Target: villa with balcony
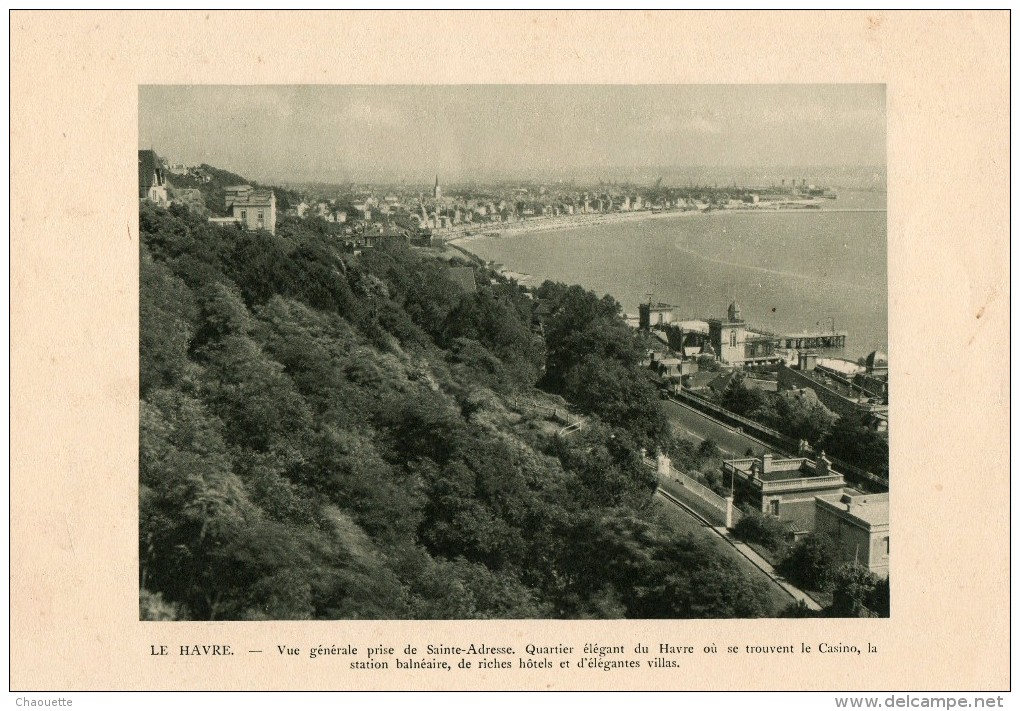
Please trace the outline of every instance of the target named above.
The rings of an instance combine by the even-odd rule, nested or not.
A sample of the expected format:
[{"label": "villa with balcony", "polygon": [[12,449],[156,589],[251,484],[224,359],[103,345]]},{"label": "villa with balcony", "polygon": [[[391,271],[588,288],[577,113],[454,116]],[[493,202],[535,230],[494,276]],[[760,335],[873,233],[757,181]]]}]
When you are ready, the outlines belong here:
[{"label": "villa with balcony", "polygon": [[846,484],[842,474],[832,470],[830,464],[823,451],[816,460],[805,458],[777,459],[771,454],[765,454],[760,457],[728,460],[723,463],[723,483],[730,486],[737,504],[746,506],[777,517],[781,520],[790,523],[795,531],[806,532],[815,530],[816,497],[837,501],[842,497]]}]

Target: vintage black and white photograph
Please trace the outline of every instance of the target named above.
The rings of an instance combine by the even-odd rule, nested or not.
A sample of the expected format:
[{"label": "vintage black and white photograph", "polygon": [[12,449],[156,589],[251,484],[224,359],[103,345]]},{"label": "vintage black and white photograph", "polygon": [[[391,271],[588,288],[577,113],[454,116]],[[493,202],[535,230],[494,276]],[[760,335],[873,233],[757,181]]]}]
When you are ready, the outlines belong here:
[{"label": "vintage black and white photograph", "polygon": [[355,620],[841,618],[890,617],[890,566],[886,87],[880,84],[516,85],[178,85],[138,87],[139,382],[139,584],[141,620]]}]

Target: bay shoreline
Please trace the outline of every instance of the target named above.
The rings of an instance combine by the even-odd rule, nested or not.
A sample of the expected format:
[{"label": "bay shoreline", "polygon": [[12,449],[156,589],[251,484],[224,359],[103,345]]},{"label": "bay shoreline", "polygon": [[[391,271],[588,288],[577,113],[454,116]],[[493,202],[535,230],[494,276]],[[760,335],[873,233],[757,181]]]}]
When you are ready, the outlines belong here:
[{"label": "bay shoreline", "polygon": [[522,234],[589,227],[596,225],[664,219],[676,219],[695,216],[710,216],[740,214],[782,214],[859,213],[887,212],[886,208],[847,208],[825,209],[795,208],[734,208],[707,211],[697,210],[627,213],[605,213],[537,218],[487,227],[461,227],[459,236],[447,237],[458,232],[437,233],[438,237],[443,238],[446,243],[461,245],[482,238],[499,238]]}]

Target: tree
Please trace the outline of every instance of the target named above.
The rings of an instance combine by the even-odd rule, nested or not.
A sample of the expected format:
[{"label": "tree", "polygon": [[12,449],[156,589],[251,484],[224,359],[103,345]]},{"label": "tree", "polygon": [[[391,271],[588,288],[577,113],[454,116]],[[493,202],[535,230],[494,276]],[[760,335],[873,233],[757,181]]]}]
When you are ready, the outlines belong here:
[{"label": "tree", "polygon": [[655,551],[655,565],[651,575],[643,580],[636,592],[637,599],[628,610],[628,616],[644,618],[752,618],[764,616],[769,609],[765,584],[747,577],[732,560],[709,548],[705,542],[687,538],[676,538],[660,544]]},{"label": "tree", "polygon": [[225,589],[223,575],[228,573],[223,562],[231,545],[244,537],[250,519],[257,516],[238,477],[232,472],[219,422],[208,414],[197,400],[172,391],[161,390],[150,393],[149,401],[142,401],[141,416],[139,473],[142,499],[140,509],[140,571],[142,587],[166,595],[168,602],[182,602],[198,619],[213,619],[222,612]]},{"label": "tree", "polygon": [[838,553],[835,543],[827,535],[815,533],[807,536],[797,543],[778,567],[778,571],[797,585],[813,590],[826,591],[832,589],[834,578],[838,564]]},{"label": "tree", "polygon": [[690,439],[674,433],[663,442],[662,448],[669,457],[673,467],[680,471],[686,472],[696,469],[699,465],[701,460],[699,449]]},{"label": "tree", "polygon": [[[861,565],[851,563],[841,566],[835,570],[832,576],[832,589],[833,597],[832,604],[827,611],[828,616],[835,617],[855,617],[866,616],[868,607],[874,604],[876,588],[879,584],[879,578]],[[885,616],[889,616],[886,603]],[[888,588],[886,583],[886,596]]]},{"label": "tree", "polygon": [[140,270],[139,315],[140,324],[139,347],[140,391],[142,396],[155,388],[175,386],[188,368],[188,353],[194,333],[194,322],[197,316],[192,291],[163,264],[154,262],[143,244]]},{"label": "tree", "polygon": [[760,544],[774,553],[780,552],[786,544],[786,537],[789,529],[776,517],[753,510],[747,510],[734,528],[734,533],[744,541]]},{"label": "tree", "polygon": [[656,487],[655,473],[639,461],[637,447],[625,430],[612,428],[599,423],[592,423],[582,431],[559,443],[560,461],[563,467],[577,478],[578,484],[574,492],[576,499],[586,507],[608,508],[637,505],[648,500]]},{"label": "tree", "polygon": [[751,418],[765,410],[770,403],[767,394],[762,390],[747,385],[744,376],[740,375],[732,379],[723,394],[721,401],[723,407],[739,415]]},{"label": "tree", "polygon": [[[639,448],[668,444],[659,400],[640,362],[641,352],[614,299],[560,284],[543,284],[536,298],[477,264],[479,291],[467,295],[449,281],[445,264],[412,251],[397,239],[354,258],[340,253],[335,228],[321,222],[286,221],[275,236],[210,225],[184,209],[140,207],[141,235],[139,615],[147,619],[225,619],[574,618],[755,616],[765,610],[761,590],[708,546],[671,538],[654,512],[655,475],[638,457]],[[571,396],[586,413],[584,430],[561,439],[544,427],[522,432],[508,413],[507,393],[529,389],[546,367],[543,387]],[[695,466],[719,457],[715,447],[676,441]],[[548,346],[532,330],[534,314],[542,314]]]},{"label": "tree", "polygon": [[618,361],[596,356],[585,356],[578,365],[570,370],[566,378],[564,393],[566,397],[586,411],[597,415],[608,424],[628,430],[647,448],[664,437],[668,431],[668,425],[658,396],[654,386],[645,374]]},{"label": "tree", "polygon": [[802,599],[795,602],[791,603],[778,612],[777,617],[784,618],[813,618],[820,617],[821,613],[810,609]]},{"label": "tree", "polygon": [[721,456],[721,451],[716,443],[710,438],[702,441],[698,447],[697,452],[700,463],[717,459]]},{"label": "tree", "polygon": [[503,362],[506,375],[512,375],[516,386],[530,387],[536,382],[546,353],[540,339],[531,332],[529,320],[525,320],[513,304],[505,288],[500,288],[496,294],[487,289],[465,296],[448,314],[443,324],[440,342],[447,346],[468,339],[481,344]]},{"label": "tree", "polygon": [[822,445],[825,451],[853,465],[887,478],[889,474],[889,454],[888,441],[880,434],[871,429],[861,417],[843,416],[836,421],[827,437],[823,441]]},{"label": "tree", "polygon": [[549,606],[538,600],[536,592],[523,585],[513,574],[505,572],[496,573],[483,565],[469,562],[461,556],[451,561],[439,559],[433,561],[417,576],[411,591],[415,619],[530,619],[550,617],[553,613]]},{"label": "tree", "polygon": [[879,578],[875,584],[871,599],[867,606],[880,617],[886,618],[890,616],[890,590],[889,577]]},{"label": "tree", "polygon": [[762,418],[764,423],[796,439],[803,439],[816,444],[825,438],[837,418],[818,399],[813,390],[807,389],[780,393],[773,401],[774,409]]},{"label": "tree", "polygon": [[267,356],[256,339],[245,336],[230,335],[202,350],[206,365],[204,372],[204,384],[206,397],[213,410],[224,423],[227,437],[231,442],[261,451],[295,444],[312,425],[312,413],[281,365]]},{"label": "tree", "polygon": [[635,336],[620,318],[622,308],[609,296],[600,299],[594,294],[578,286],[571,286],[545,281],[535,295],[551,313],[544,323],[547,354],[545,384],[554,391],[561,391],[571,370],[586,356],[608,361],[617,361],[627,368],[639,364],[642,353]]},{"label": "tree", "polygon": [[555,565],[556,599],[562,616],[590,618],[621,617],[634,612],[637,592],[654,577],[656,542],[663,536],[662,532],[622,507],[582,511],[562,533],[563,545]]},{"label": "tree", "polygon": [[140,615],[139,619],[143,621],[172,621],[180,619],[180,612],[179,605],[172,603],[167,603],[163,598],[161,593],[154,593],[144,588],[140,589]]}]

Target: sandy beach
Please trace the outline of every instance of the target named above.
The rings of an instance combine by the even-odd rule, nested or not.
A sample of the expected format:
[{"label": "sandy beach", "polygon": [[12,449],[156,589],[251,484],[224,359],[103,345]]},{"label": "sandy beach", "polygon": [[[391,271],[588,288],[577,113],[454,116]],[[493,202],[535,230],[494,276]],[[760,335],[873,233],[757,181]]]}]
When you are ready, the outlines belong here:
[{"label": "sandy beach", "polygon": [[861,212],[886,212],[882,208],[839,208],[835,209],[748,207],[710,210],[672,210],[657,212],[645,211],[626,213],[604,213],[547,217],[538,217],[511,223],[473,226],[459,226],[453,230],[435,234],[450,243],[461,245],[483,237],[492,238],[546,231],[570,229],[601,224],[687,217],[701,215],[746,214],[802,214]]}]

